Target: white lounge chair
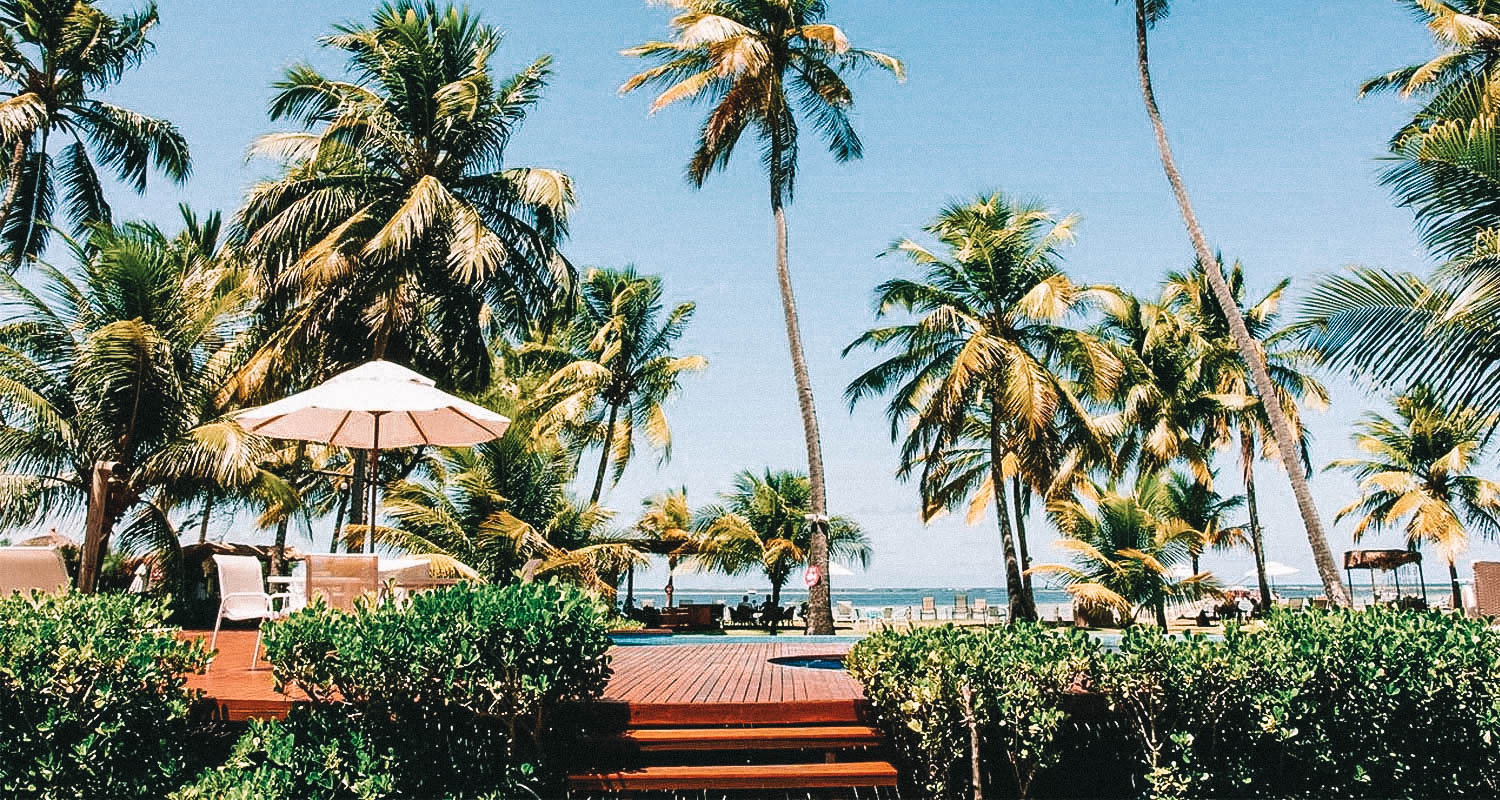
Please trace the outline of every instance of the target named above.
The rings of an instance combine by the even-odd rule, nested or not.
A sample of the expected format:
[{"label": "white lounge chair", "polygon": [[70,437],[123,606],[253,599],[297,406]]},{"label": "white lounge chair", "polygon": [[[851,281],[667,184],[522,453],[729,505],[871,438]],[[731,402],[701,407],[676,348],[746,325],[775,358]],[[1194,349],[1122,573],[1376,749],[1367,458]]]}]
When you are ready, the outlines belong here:
[{"label": "white lounge chair", "polygon": [[[215,648],[222,620],[241,621],[256,619],[262,621],[280,616],[284,611],[276,606],[278,602],[285,604],[291,597],[285,593],[271,594],[267,593],[260,560],[253,556],[213,555],[217,573],[221,600],[210,647]],[[261,641],[261,629],[257,625],[257,635],[252,657],[251,670],[256,669]]]},{"label": "white lounge chair", "polygon": [[962,618],[967,619],[972,619],[972,610],[968,602],[967,594],[954,594],[954,606],[952,614],[952,618],[955,620]]},{"label": "white lounge chair", "polygon": [[989,610],[987,598],[983,597],[976,597],[973,603],[972,612],[972,616],[979,619],[985,625],[989,625]]},{"label": "white lounge chair", "polygon": [[833,613],[833,620],[835,625],[839,624],[856,625],[859,621],[859,616],[857,610],[850,601],[838,601]]},{"label": "white lounge chair", "polygon": [[7,596],[16,592],[27,594],[33,591],[48,593],[64,593],[72,586],[61,552],[52,547],[12,547],[0,547],[0,596]]}]

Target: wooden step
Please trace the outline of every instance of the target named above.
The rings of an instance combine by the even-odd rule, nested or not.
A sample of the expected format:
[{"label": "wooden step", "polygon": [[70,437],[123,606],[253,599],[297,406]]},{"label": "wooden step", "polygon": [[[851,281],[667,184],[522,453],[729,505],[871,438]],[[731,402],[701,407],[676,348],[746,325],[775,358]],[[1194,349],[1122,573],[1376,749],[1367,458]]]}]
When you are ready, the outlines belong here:
[{"label": "wooden step", "polygon": [[568,777],[573,790],[614,792],[629,791],[744,790],[763,790],[894,786],[897,782],[897,768],[885,761],[769,765],[657,766],[621,771],[580,773]]},{"label": "wooden step", "polygon": [[867,719],[867,701],[852,700],[803,700],[787,703],[747,702],[642,703],[599,703],[592,709],[592,719],[614,721],[621,728],[658,727],[708,727],[718,725],[766,725],[859,724]]},{"label": "wooden step", "polygon": [[599,745],[631,748],[643,752],[745,750],[789,750],[804,749],[827,750],[878,746],[881,742],[881,734],[875,728],[859,725],[835,725],[831,726],[790,726],[731,728],[652,728],[628,730],[616,737],[598,740]]}]

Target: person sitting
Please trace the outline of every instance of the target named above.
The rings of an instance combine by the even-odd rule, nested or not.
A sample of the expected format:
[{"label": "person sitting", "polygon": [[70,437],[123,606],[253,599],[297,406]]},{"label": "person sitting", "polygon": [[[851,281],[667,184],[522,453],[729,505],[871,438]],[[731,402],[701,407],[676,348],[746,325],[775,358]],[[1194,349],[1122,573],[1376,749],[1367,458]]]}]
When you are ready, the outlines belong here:
[{"label": "person sitting", "polygon": [[780,615],[778,606],[772,602],[771,598],[767,597],[763,604],[759,609],[759,620],[762,627],[774,629],[775,625],[779,620]]},{"label": "person sitting", "polygon": [[1195,620],[1197,627],[1210,627],[1212,623],[1210,619],[1210,615],[1206,607],[1199,610]]},{"label": "person sitting", "polygon": [[733,624],[749,626],[755,624],[755,617],[756,609],[749,601],[749,595],[744,595],[742,599],[734,608],[730,610],[730,619]]}]

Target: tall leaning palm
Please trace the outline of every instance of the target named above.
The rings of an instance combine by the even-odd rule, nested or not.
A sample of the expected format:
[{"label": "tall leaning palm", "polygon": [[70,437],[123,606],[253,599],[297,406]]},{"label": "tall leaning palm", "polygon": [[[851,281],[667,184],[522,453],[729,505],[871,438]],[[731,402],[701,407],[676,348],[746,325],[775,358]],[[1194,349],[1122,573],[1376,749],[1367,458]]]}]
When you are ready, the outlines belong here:
[{"label": "tall leaning palm", "polygon": [[551,58],[542,57],[502,81],[490,65],[502,34],[469,11],[419,0],[396,0],[378,7],[369,23],[338,26],[320,43],[346,58],[346,72],[329,76],[308,65],[293,65],[275,85],[269,114],[300,129],[261,136],[251,151],[280,161],[281,174],[253,186],[239,215],[239,234],[262,266],[277,333],[243,374],[252,375],[301,370],[312,378],[374,357],[403,362],[447,384],[477,391],[488,383],[492,364],[488,341],[497,330],[516,331],[539,319],[552,319],[575,289],[573,269],[559,252],[573,198],[571,179],[556,170],[510,165],[506,151],[546,85]]},{"label": "tall leaning palm", "polygon": [[1500,484],[1475,475],[1472,470],[1481,459],[1488,431],[1494,427],[1493,417],[1468,409],[1454,410],[1444,406],[1431,391],[1418,390],[1396,400],[1396,420],[1373,413],[1357,424],[1354,441],[1366,456],[1333,461],[1328,468],[1346,471],[1359,481],[1360,497],[1339,512],[1338,519],[1356,517],[1355,539],[1370,531],[1391,527],[1401,528],[1411,548],[1427,544],[1436,548],[1448,564],[1454,609],[1463,607],[1456,563],[1457,555],[1467,548],[1470,528],[1490,538],[1500,535]]},{"label": "tall leaning palm", "polygon": [[590,269],[583,282],[579,312],[556,342],[533,342],[521,346],[521,356],[570,356],[575,359],[558,370],[536,390],[537,432],[550,436],[562,429],[581,429],[597,438],[601,454],[589,502],[599,502],[608,474],[617,482],[634,454],[638,431],[644,430],[647,442],[658,451],[663,462],[671,456],[671,434],[663,405],[679,390],[682,376],[704,369],[707,361],[700,355],[677,356],[672,352],[695,312],[695,303],[682,303],[667,311],[662,304],[662,283],[658,276],[641,276],[629,267],[620,270]]},{"label": "tall leaning palm", "polygon": [[[1180,211],[1197,258],[1204,267],[1212,290],[1227,319],[1234,342],[1248,365],[1258,397],[1278,397],[1260,345],[1250,334],[1218,261],[1200,225],[1168,141],[1165,125],[1155,98],[1150,69],[1148,42],[1149,31],[1166,17],[1170,8],[1170,0],[1133,0],[1138,75],[1143,101],[1153,129],[1162,165]],[[1285,443],[1297,441],[1296,431],[1280,402],[1267,402],[1265,406],[1273,435],[1278,443],[1277,452],[1286,470],[1320,577],[1331,602],[1343,606],[1350,605],[1350,598],[1341,579],[1304,472],[1299,469],[1297,449]]]},{"label": "tall leaning palm", "polygon": [[1089,429],[1091,418],[1075,387],[1110,380],[1119,370],[1107,347],[1091,335],[1066,327],[1066,320],[1084,307],[1091,291],[1074,285],[1060,269],[1059,247],[1071,240],[1074,217],[1057,218],[1042,207],[996,194],[945,209],[925,230],[943,246],[939,251],[907,239],[893,247],[923,271],[918,279],[896,278],[877,286],[877,314],[908,313],[916,315],[912,321],[871,329],[858,337],[844,352],[865,347],[895,352],[851,382],[845,393],[852,404],[872,395],[890,394],[887,410],[893,440],[902,440],[900,475],[919,471],[924,520],[972,498],[994,501],[1005,563],[1007,594],[1012,619],[1035,619],[1035,609],[1026,593],[1007,485],[1007,464],[1059,449],[1040,446],[1072,428]]},{"label": "tall leaning palm", "polygon": [[[186,180],[190,170],[188,144],[173,124],[97,98],[143,60],[153,47],[146,35],[159,19],[154,4],[113,17],[93,2],[74,0],[9,0],[0,4],[0,147],[4,152],[3,193],[0,197],[0,237],[10,269],[44,250],[57,199],[64,198],[66,215],[80,234],[86,223],[110,221],[110,213],[97,165],[107,166],[121,182],[142,193],[152,166],[177,184]],[[55,135],[65,143],[55,154],[49,150]]]},{"label": "tall leaning palm", "polygon": [[631,77],[620,89],[625,93],[650,85],[664,89],[652,104],[652,113],[680,101],[698,101],[711,106],[687,170],[688,180],[700,187],[711,173],[725,167],[742,136],[751,128],[761,147],[762,163],[768,177],[770,206],[775,221],[777,275],[804,434],[812,492],[810,510],[814,526],[810,564],[817,569],[817,579],[810,588],[810,630],[816,634],[833,633],[826,544],[827,510],[825,476],[814,398],[803,349],[788,260],[785,209],[794,196],[800,120],[816,129],[838,162],[860,159],[863,148],[849,118],[854,98],[844,76],[870,66],[904,77],[902,62],[884,53],[852,47],[841,28],[825,21],[826,3],[821,0],[666,0],[678,12],[671,22],[676,37],[670,41],[652,41],[624,51],[626,55],[651,60],[656,65]]}]

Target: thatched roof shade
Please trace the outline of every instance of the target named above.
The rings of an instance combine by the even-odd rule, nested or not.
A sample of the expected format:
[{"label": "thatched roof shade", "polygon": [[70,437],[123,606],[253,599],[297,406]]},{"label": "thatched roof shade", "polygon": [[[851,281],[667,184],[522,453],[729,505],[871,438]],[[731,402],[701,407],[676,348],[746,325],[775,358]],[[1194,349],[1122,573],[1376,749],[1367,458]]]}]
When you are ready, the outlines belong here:
[{"label": "thatched roof shade", "polygon": [[1420,552],[1404,549],[1347,550],[1344,555],[1344,569],[1391,570],[1407,564],[1420,564],[1422,559]]}]

